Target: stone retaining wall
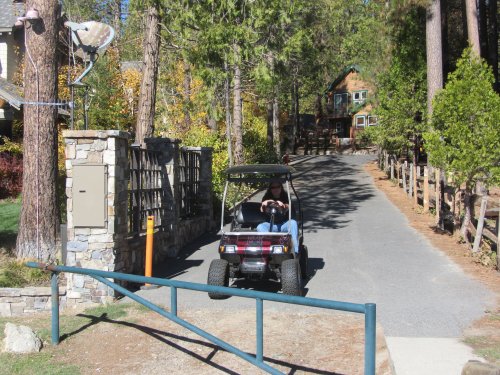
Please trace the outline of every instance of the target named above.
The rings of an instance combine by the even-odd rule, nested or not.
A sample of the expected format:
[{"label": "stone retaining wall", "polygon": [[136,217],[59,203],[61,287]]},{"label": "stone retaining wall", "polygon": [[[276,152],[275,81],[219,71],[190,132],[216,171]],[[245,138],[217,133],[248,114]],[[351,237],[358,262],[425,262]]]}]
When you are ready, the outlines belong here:
[{"label": "stone retaining wall", "polygon": [[[27,287],[25,288],[0,288],[0,317],[6,317],[19,316],[41,312],[51,311],[51,287]],[[59,290],[60,300],[60,306],[64,307],[66,303],[66,288],[60,286]]]}]

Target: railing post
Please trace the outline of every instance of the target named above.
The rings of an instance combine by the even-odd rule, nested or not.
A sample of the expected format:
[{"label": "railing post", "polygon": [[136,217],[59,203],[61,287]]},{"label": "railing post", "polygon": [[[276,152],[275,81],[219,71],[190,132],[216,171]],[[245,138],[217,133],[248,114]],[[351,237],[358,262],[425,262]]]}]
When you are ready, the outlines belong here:
[{"label": "railing post", "polygon": [[373,303],[366,303],[365,306],[365,370],[364,375],[375,375],[375,368],[376,346],[376,305]]},{"label": "railing post", "polygon": [[259,298],[256,298],[256,312],[257,316],[256,327],[257,332],[256,333],[256,358],[259,362],[263,362],[263,300]]},{"label": "railing post", "polygon": [[58,276],[58,272],[52,272],[51,279],[51,301],[52,309],[51,320],[52,326],[51,339],[53,345],[57,345],[59,342],[59,297]]},{"label": "railing post", "polygon": [[173,286],[171,288],[171,313],[175,316],[177,316],[177,288]]}]

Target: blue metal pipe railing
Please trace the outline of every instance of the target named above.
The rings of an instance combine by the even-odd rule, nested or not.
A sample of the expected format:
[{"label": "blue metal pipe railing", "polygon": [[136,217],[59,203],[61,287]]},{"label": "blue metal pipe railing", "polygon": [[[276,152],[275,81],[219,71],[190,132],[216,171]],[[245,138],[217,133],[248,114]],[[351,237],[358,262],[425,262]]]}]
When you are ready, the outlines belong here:
[{"label": "blue metal pipe railing", "polygon": [[[33,262],[29,262],[25,265],[32,268],[39,268],[52,272],[51,284],[52,290],[52,343],[55,345],[59,343],[59,308],[58,273],[64,272],[88,275],[137,302],[214,343],[229,352],[235,354],[271,374],[280,374],[280,372],[263,362],[263,300],[350,312],[365,314],[365,356],[364,371],[365,375],[375,375],[376,325],[376,305],[372,303],[361,304],[287,295],[217,286],[165,279],[82,268],[63,266],[56,266]],[[256,355],[252,356],[182,319],[177,316],[177,288],[206,292],[210,292],[247,298],[252,298],[256,300]],[[122,280],[137,283],[151,284],[171,287],[171,308],[170,312],[131,292],[108,279]]]}]

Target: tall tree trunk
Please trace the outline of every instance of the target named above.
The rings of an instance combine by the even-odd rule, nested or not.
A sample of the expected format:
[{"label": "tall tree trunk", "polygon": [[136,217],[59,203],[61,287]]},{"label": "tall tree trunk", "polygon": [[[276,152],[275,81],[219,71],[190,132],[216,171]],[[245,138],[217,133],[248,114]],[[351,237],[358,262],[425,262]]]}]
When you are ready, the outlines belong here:
[{"label": "tall tree trunk", "polygon": [[[24,106],[23,169],[22,205],[16,249],[17,258],[34,258],[44,261],[55,259],[57,233],[59,225],[59,214],[57,198],[57,141],[56,106],[47,105],[39,106],[31,104]],[[25,31],[26,45],[24,81],[25,85],[24,95],[26,102],[34,102],[55,103],[57,99],[57,54],[59,4],[57,0],[32,0],[27,2],[27,9],[38,9],[40,19],[30,24],[26,24]]]},{"label": "tall tree trunk", "polygon": [[279,157],[281,153],[280,136],[280,131],[279,110],[279,105],[277,95],[277,93],[273,100],[273,137],[275,152],[277,157]]},{"label": "tall tree trunk", "polygon": [[426,44],[427,66],[427,102],[428,114],[432,115],[432,101],[436,91],[443,87],[443,75],[442,52],[441,18],[440,0],[433,0],[427,9],[426,20]]},{"label": "tall tree trunk", "polygon": [[500,92],[498,58],[498,40],[499,36],[498,31],[498,5],[496,0],[490,0],[488,10],[489,15],[488,32],[488,61],[493,70],[493,72],[495,79],[495,88],[497,92]]},{"label": "tall tree trunk", "polygon": [[191,69],[189,64],[184,58],[183,63],[183,71],[184,75],[183,84],[183,93],[184,101],[183,99],[184,125],[184,131],[188,131],[191,126],[192,120],[191,122],[190,112],[191,102],[190,98],[191,94]]},{"label": "tall tree trunk", "polygon": [[447,77],[449,72],[451,71],[450,64],[450,53],[449,55],[450,47],[450,43],[448,35],[449,33],[449,17],[450,13],[449,6],[449,0],[441,0],[441,20],[442,42],[443,64],[443,77]]},{"label": "tall tree trunk", "polygon": [[294,97],[293,99],[295,104],[294,105],[294,128],[293,132],[294,142],[298,135],[300,130],[299,127],[300,109],[299,96],[299,86],[296,78],[295,78],[293,83],[294,87]]},{"label": "tall tree trunk", "polygon": [[481,57],[487,58],[488,54],[488,30],[487,26],[488,22],[488,18],[486,9],[487,9],[485,0],[478,0],[478,8],[479,30],[479,34],[480,49]]},{"label": "tall tree trunk", "polygon": [[472,215],[472,189],[471,189],[467,187],[464,192],[464,216],[460,232],[464,240],[468,243],[469,243],[468,236],[468,227],[471,221]]},{"label": "tall tree trunk", "polygon": [[226,123],[226,135],[228,146],[228,154],[229,166],[233,166],[234,162],[233,160],[232,143],[232,134],[231,136],[232,123],[230,103],[230,87],[229,76],[230,76],[227,62],[225,60],[224,65],[226,76],[224,88],[225,94],[225,101]]},{"label": "tall tree trunk", "polygon": [[234,161],[236,165],[240,165],[244,163],[243,151],[242,132],[242,114],[241,91],[241,71],[239,63],[239,47],[236,46],[234,49],[235,53],[234,74],[233,103],[233,124],[234,146]]},{"label": "tall tree trunk", "polygon": [[267,106],[267,142],[266,142],[268,151],[269,150],[273,150],[273,138],[274,140],[273,131],[273,100],[269,100]]},{"label": "tall tree trunk", "polygon": [[122,1],[120,0],[113,0],[111,4],[112,11],[113,17],[113,27],[115,30],[115,38],[114,40],[115,44],[118,48],[119,50],[119,42],[121,38],[121,22],[122,24],[121,16],[122,14],[121,9]]},{"label": "tall tree trunk", "polygon": [[467,20],[467,31],[468,39],[471,45],[473,50],[477,56],[480,56],[480,43],[479,39],[478,18],[478,11],[476,5],[476,0],[465,0]]},{"label": "tall tree trunk", "polygon": [[160,24],[159,5],[158,1],[153,1],[149,7],[147,13],[147,18],[144,43],[144,55],[142,71],[142,77],[139,98],[136,132],[136,143],[142,144],[145,138],[152,137],[154,132],[154,124],[157,80],[159,61],[160,35]]},{"label": "tall tree trunk", "polygon": [[210,109],[208,115],[208,119],[207,121],[209,129],[214,133],[217,132],[217,122],[216,118],[217,104],[217,97],[216,93],[217,93],[219,88],[217,84],[213,89],[213,94],[210,100]]}]

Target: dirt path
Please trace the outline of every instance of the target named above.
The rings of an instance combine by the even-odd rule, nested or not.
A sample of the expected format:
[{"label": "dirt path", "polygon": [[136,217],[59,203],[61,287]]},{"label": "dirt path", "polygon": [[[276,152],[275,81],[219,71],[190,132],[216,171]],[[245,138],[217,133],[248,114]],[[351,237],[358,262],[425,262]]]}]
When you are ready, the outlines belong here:
[{"label": "dirt path", "polygon": [[[112,320],[104,318],[96,319],[82,330],[65,340],[55,349],[50,348],[56,360],[80,366],[83,374],[189,374],[252,374],[264,372],[236,356],[219,349],[199,336],[151,312],[132,309],[128,317]],[[316,374],[363,374],[364,340],[364,318],[359,315],[336,314],[322,315],[269,313],[264,316],[264,361],[284,373],[297,374],[307,373]],[[221,338],[250,354],[255,354],[255,312],[246,310],[235,312],[197,310],[180,313],[180,317]],[[382,331],[377,331],[377,374],[391,374],[388,354]]]}]

